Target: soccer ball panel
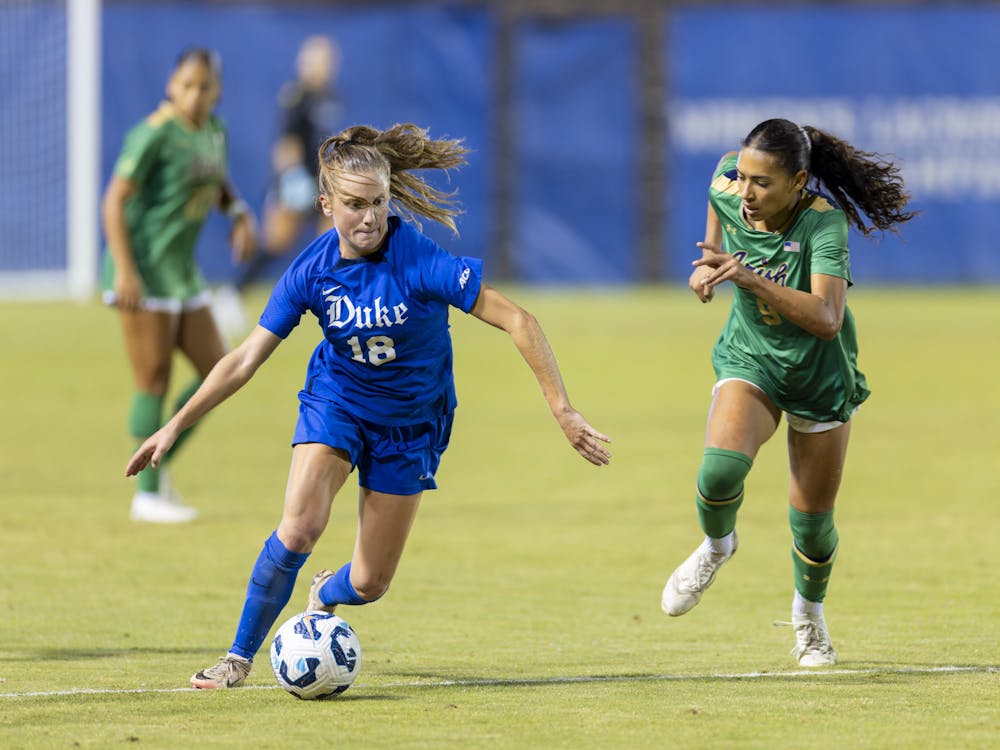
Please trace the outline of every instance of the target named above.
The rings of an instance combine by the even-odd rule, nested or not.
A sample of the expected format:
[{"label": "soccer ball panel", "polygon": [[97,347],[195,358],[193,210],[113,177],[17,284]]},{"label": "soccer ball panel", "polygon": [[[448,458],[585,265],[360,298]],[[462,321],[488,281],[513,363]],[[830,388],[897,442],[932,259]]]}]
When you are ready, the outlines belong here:
[{"label": "soccer ball panel", "polygon": [[305,612],[294,616],[282,624],[277,631],[271,645],[271,665],[278,683],[291,694],[306,700],[325,698],[340,694],[350,686],[361,669],[361,645],[352,628],[338,616],[322,612]]}]

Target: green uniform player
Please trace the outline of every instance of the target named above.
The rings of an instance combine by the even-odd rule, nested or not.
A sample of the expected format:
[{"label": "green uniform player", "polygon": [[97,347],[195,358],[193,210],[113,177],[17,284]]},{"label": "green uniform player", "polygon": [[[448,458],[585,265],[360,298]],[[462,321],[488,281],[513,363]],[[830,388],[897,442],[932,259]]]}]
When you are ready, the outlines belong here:
[{"label": "green uniform player", "polygon": [[[179,311],[185,303],[204,293],[207,287],[195,257],[196,242],[210,209],[218,204],[226,179],[226,133],[221,121],[213,114],[201,128],[196,129],[187,123],[172,103],[164,102],[158,109],[129,132],[114,169],[115,175],[141,186],[124,208],[135,264],[142,282],[145,307]],[[115,302],[115,261],[110,251],[105,257],[102,279],[106,301]]]},{"label": "green uniform player", "polygon": [[[844,466],[852,415],[870,393],[857,364],[858,347],[854,321],[845,301],[850,282],[848,224],[865,232],[889,229],[913,216],[904,210],[908,199],[895,166],[816,128],[776,119],[758,124],[743,141],[741,151],[723,156],[713,176],[702,259],[697,260],[688,285],[703,303],[713,300],[715,286],[730,281],[735,288],[731,311],[712,355],[716,376],[695,500],[705,540],[669,577],[660,600],[666,614],[679,617],[694,607],[737,548],[736,517],[744,496],[744,481],[761,446],[775,433],[783,411],[787,416],[790,481],[789,514],[795,592],[791,610],[799,666],[816,667],[834,665],[836,657],[822,608],[839,541],[832,513]],[[835,199],[805,188],[813,180]]]},{"label": "green uniform player", "polygon": [[[239,200],[227,177],[226,134],[221,121],[212,114],[221,92],[219,61],[214,52],[192,47],[181,54],[167,83],[168,100],[128,133],[102,201],[102,219],[108,246],[103,269],[104,300],[119,311],[125,344],[135,386],[128,419],[129,433],[139,443],[162,426],[165,396],[168,389],[174,350],[180,350],[194,367],[198,377],[178,394],[173,410],[180,407],[227,351],[209,306],[211,297],[195,257],[196,241],[211,208],[225,210],[234,220],[230,239],[237,259],[248,257],[256,243],[255,223],[245,203]],[[173,523],[193,520],[196,511],[182,504],[157,467],[140,473],[130,516],[139,521]]]},{"label": "green uniform player", "polygon": [[[858,347],[854,319],[845,304],[843,325],[832,340],[822,340],[784,317],[774,308],[750,292],[736,286],[729,318],[713,351],[713,366],[719,379],[736,378],[747,380],[762,389],[776,406],[791,415],[818,422],[847,421],[869,394],[863,374],[857,368]],[[806,191],[784,229],[772,232],[755,229],[743,221],[735,154],[729,154],[719,163],[710,190],[710,203],[723,228],[723,249],[753,272],[781,286],[810,293],[812,273],[850,280],[847,218],[830,200],[819,194]]]}]

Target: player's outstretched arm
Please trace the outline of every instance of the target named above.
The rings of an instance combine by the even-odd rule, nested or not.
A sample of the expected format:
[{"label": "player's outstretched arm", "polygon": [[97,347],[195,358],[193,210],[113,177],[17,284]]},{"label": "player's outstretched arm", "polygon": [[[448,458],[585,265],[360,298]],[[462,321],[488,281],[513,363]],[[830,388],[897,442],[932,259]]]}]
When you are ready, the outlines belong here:
[{"label": "player's outstretched arm", "polygon": [[609,463],[611,455],[603,443],[610,443],[610,438],[594,429],[579,412],[572,407],[565,389],[555,357],[541,327],[534,316],[494,289],[484,284],[471,313],[481,320],[507,332],[536,377],[551,411],[570,443],[586,460],[596,465],[605,465]]},{"label": "player's outstretched arm", "polygon": [[181,433],[195,422],[246,384],[260,366],[280,344],[282,339],[258,325],[238,347],[226,355],[215,365],[197,391],[177,413],[159,430],[147,439],[133,455],[125,470],[125,476],[134,476],[148,465],[157,466]]}]

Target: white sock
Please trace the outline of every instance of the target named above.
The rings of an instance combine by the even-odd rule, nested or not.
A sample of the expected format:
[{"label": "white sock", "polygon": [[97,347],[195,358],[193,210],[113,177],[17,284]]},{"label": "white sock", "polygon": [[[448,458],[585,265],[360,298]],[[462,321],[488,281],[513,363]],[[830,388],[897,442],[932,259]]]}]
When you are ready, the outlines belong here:
[{"label": "white sock", "polygon": [[713,554],[719,554],[728,555],[732,554],[734,543],[734,536],[735,532],[731,532],[722,538],[714,538],[706,536],[703,545]]},{"label": "white sock", "polygon": [[803,598],[800,593],[796,590],[793,601],[792,612],[793,617],[803,617],[819,615],[822,616],[823,612],[823,603],[810,601]]}]

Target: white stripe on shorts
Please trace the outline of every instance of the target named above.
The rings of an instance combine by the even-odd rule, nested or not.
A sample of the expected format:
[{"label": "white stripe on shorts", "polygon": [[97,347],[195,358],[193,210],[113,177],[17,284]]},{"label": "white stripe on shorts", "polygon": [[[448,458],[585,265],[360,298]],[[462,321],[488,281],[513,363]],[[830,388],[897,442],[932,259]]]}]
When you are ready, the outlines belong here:
[{"label": "white stripe on shorts", "polygon": [[[832,430],[843,425],[843,421],[836,421],[820,422],[786,412],[785,416],[790,428],[801,433],[820,433]],[[764,393],[763,389],[751,381],[741,378],[724,378],[715,383],[712,390],[712,397],[714,398],[723,384],[730,381],[737,381],[746,383]],[[852,416],[860,408],[856,407],[852,412]]]},{"label": "white stripe on shorts", "polygon": [[[211,291],[206,289],[192,297],[185,300],[170,298],[159,298],[151,297],[143,298],[141,302],[142,308],[149,311],[158,312],[175,313],[188,312],[209,306],[211,301]],[[117,303],[117,294],[112,290],[105,290],[102,295],[103,302],[111,307]]]}]

